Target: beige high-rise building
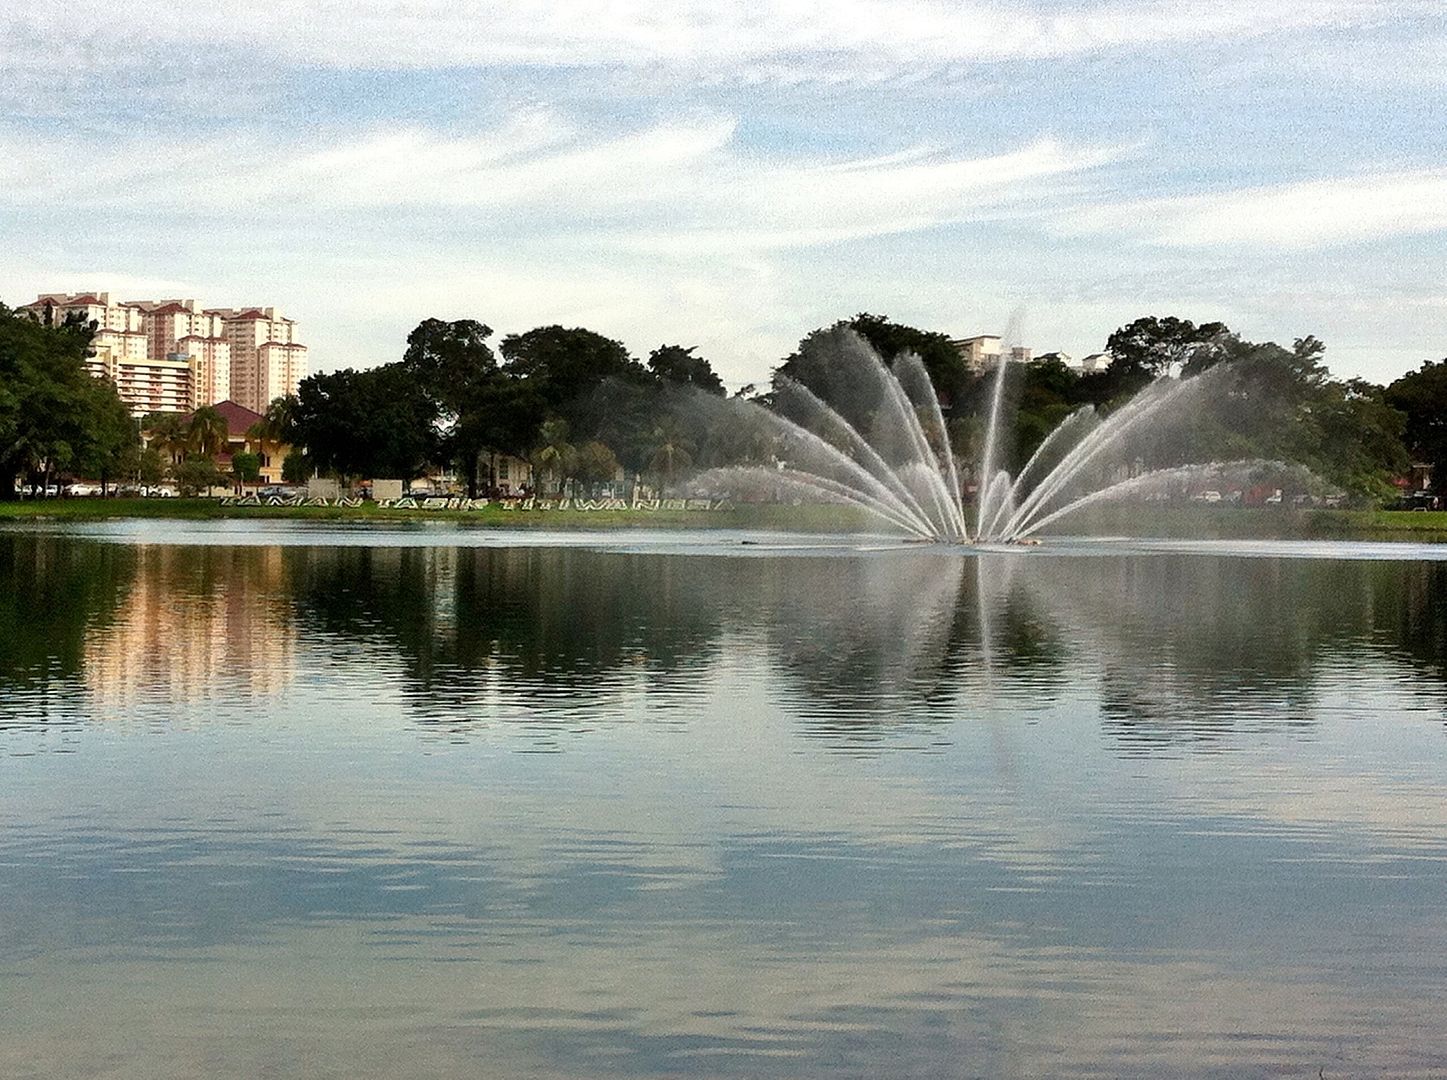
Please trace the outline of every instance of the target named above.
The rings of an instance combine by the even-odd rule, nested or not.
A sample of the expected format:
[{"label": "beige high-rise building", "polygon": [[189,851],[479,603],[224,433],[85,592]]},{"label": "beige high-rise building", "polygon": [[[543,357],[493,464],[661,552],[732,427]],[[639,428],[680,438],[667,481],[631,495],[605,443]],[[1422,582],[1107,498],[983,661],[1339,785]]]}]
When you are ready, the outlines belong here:
[{"label": "beige high-rise building", "polygon": [[189,410],[193,392],[191,366],[186,360],[160,360],[144,358],[137,360],[122,359],[117,362],[114,380],[119,395],[129,408],[133,416],[140,417],[156,412],[185,412]]},{"label": "beige high-rise building", "polygon": [[1023,346],[1004,347],[1000,335],[978,335],[950,341],[971,372],[978,374],[997,367],[1003,356],[1013,363],[1029,363],[1034,355],[1031,348]]},{"label": "beige high-rise building", "polygon": [[230,344],[222,337],[188,335],[180,338],[173,343],[168,359],[181,361],[189,364],[191,379],[190,410],[219,403],[230,398],[231,358]]},{"label": "beige high-rise building", "polygon": [[307,374],[307,348],[303,345],[292,343],[269,342],[258,347],[255,374],[257,390],[256,406],[251,406],[255,411],[264,413],[268,405],[277,398],[295,393],[300,382]]},{"label": "beige high-rise building", "polygon": [[245,407],[263,414],[274,398],[296,392],[297,386],[307,373],[307,350],[295,340],[295,323],[273,307],[239,309],[210,309],[208,313],[218,316],[224,321],[224,335],[231,348],[231,398]]},{"label": "beige high-rise building", "polygon": [[29,311],[47,325],[59,326],[73,315],[94,326],[97,331],[114,331],[123,333],[144,331],[142,311],[132,303],[112,302],[109,292],[68,294],[64,293],[40,294],[34,302],[22,306],[21,310]]},{"label": "beige high-rise building", "polygon": [[148,355],[142,312],[133,305],[112,301],[109,292],[89,293],[52,293],[39,295],[36,300],[19,308],[30,313],[45,325],[58,326],[73,318],[92,326],[95,332],[91,355],[87,358],[86,369],[92,376],[115,381],[117,363],[123,360],[145,360]]},{"label": "beige high-rise building", "polygon": [[185,337],[222,338],[224,333],[223,321],[218,315],[198,308],[195,299],[174,299],[157,301],[133,301],[132,306],[140,310],[149,345],[149,356],[163,358],[176,351],[177,342]]},{"label": "beige high-rise building", "polygon": [[1001,353],[1001,338],[996,335],[976,335],[976,336],[955,340],[951,342],[970,371],[977,373],[994,367],[998,364]]}]

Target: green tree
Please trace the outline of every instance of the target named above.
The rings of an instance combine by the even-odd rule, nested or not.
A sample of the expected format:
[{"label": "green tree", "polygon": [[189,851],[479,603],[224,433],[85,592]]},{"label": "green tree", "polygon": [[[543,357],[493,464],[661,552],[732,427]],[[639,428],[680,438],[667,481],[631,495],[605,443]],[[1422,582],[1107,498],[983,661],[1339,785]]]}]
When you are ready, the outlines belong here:
[{"label": "green tree", "polygon": [[429,464],[440,461],[442,442],[437,404],[403,364],[391,364],[363,371],[348,369],[310,376],[299,385],[293,420],[297,440],[303,445],[312,468],[346,479],[365,477],[394,477],[409,480],[422,474]]},{"label": "green tree", "polygon": [[693,355],[697,346],[663,345],[650,353],[647,366],[654,376],[666,382],[695,387],[700,390],[722,396],[726,391],[723,383],[707,359]]},{"label": "green tree", "polygon": [[1015,421],[1015,435],[1016,441],[1012,471],[1021,468],[1048,434],[1078,407],[1080,375],[1067,366],[1057,357],[1039,360],[1023,365]]},{"label": "green tree", "polygon": [[1135,394],[1157,377],[1168,374],[1196,374],[1226,358],[1231,335],[1227,327],[1219,322],[1196,323],[1173,316],[1149,316],[1137,319],[1113,332],[1107,340],[1107,349],[1113,360],[1108,368],[1082,377],[1080,385],[1081,400],[1099,405],[1109,405]]},{"label": "green tree", "polygon": [[455,463],[463,474],[470,497],[477,496],[483,455],[498,452],[516,453],[527,444],[536,428],[536,417],[528,415],[531,426],[520,423],[519,396],[513,380],[499,369],[497,359],[487,341],[493,330],[477,320],[446,321],[432,318],[424,320],[409,334],[402,362],[433,402],[437,411],[441,455]]},{"label": "green tree", "polygon": [[919,356],[925,366],[946,413],[965,401],[978,378],[969,369],[948,335],[937,331],[928,331],[894,322],[885,316],[859,312],[846,325],[862,335],[887,362],[892,363],[902,354],[913,353]]},{"label": "green tree", "polygon": [[623,344],[589,330],[553,325],[505,337],[499,345],[508,375],[525,383],[536,406],[534,431],[549,417],[561,417],[575,433],[592,434],[596,424],[596,413],[589,414],[596,392],[606,381],[644,388],[652,382],[648,371],[632,358]]},{"label": "green tree", "polygon": [[261,472],[261,460],[258,454],[250,452],[240,452],[233,455],[231,461],[231,473],[240,484],[253,484],[259,481]]},{"label": "green tree", "polygon": [[575,447],[568,440],[569,429],[565,421],[554,418],[543,423],[540,433],[540,442],[531,455],[531,462],[536,474],[561,486],[573,475],[577,459]]},{"label": "green tree", "polygon": [[647,460],[647,471],[654,477],[661,495],[666,495],[670,484],[680,473],[693,465],[698,448],[680,426],[674,423],[666,423],[655,430],[653,444]]},{"label": "green tree", "polygon": [[248,428],[247,436],[259,446],[266,442],[276,445],[285,445],[294,441],[295,429],[296,395],[290,394],[275,398],[268,405],[260,420]]},{"label": "green tree", "polygon": [[212,458],[198,454],[193,454],[171,469],[173,478],[184,495],[195,495],[210,488],[223,485],[225,478]]},{"label": "green tree", "polygon": [[112,477],[129,453],[134,430],[113,386],[91,377],[84,369],[92,334],[91,329],[70,322],[55,328],[0,305],[0,500],[17,497],[16,479],[22,473],[46,477],[88,468]]},{"label": "green tree", "polygon": [[164,479],[166,468],[166,462],[159,450],[154,447],[148,447],[139,453],[136,471],[136,476],[140,483],[148,485],[158,484]]},{"label": "green tree", "polygon": [[574,467],[574,474],[577,480],[585,484],[593,484],[612,483],[618,475],[620,464],[614,452],[605,444],[596,440],[592,440],[577,448]]},{"label": "green tree", "polygon": [[85,390],[88,417],[86,424],[88,438],[83,440],[73,462],[73,470],[78,475],[99,481],[103,494],[107,493],[111,484],[122,477],[133,473],[138,464],[140,442],[138,424],[110,384],[93,378]]},{"label": "green tree", "polygon": [[168,464],[173,465],[183,461],[189,449],[190,438],[187,422],[182,413],[148,413],[141,421],[143,436],[147,446],[154,448],[164,455]]},{"label": "green tree", "polygon": [[955,415],[970,404],[971,396],[980,380],[971,372],[947,335],[896,323],[881,315],[862,313],[811,332],[801,340],[798,347],[774,372],[775,386],[781,377],[803,384],[833,403],[847,398],[851,388],[835,385],[835,366],[833,358],[838,349],[850,347],[842,334],[849,330],[861,336],[887,364],[892,364],[904,353],[917,354],[923,363],[946,415]]},{"label": "green tree", "polygon": [[1418,370],[1402,376],[1386,388],[1384,400],[1404,415],[1403,438],[1414,459],[1432,466],[1434,487],[1440,493],[1447,493],[1447,358],[1437,362],[1425,362]]},{"label": "green tree", "polygon": [[310,463],[304,452],[298,450],[294,450],[287,454],[282,463],[282,481],[287,484],[305,484],[312,471]]},{"label": "green tree", "polygon": [[1151,316],[1140,318],[1112,333],[1107,341],[1107,350],[1112,358],[1111,369],[1143,372],[1152,377],[1172,373],[1200,371],[1225,357],[1223,345],[1230,332],[1222,322],[1209,322],[1198,325],[1187,319]]},{"label": "green tree", "polygon": [[214,407],[207,406],[196,410],[187,422],[186,433],[187,448],[190,452],[205,457],[212,458],[226,450],[229,436],[229,428],[225,420]]}]

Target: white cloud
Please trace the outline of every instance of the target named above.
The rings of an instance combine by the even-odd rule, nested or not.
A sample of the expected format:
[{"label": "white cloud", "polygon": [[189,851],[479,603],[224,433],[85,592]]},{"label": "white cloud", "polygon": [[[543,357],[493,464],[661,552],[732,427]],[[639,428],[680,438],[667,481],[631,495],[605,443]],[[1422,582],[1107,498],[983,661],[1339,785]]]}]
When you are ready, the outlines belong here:
[{"label": "white cloud", "polygon": [[[756,2],[621,0],[605,3],[582,0],[410,0],[405,5],[306,0],[261,4],[251,0],[215,0],[179,16],[170,0],[74,0],[31,5],[10,15],[10,28],[0,40],[0,66],[61,63],[81,70],[115,64],[117,57],[161,57],[189,47],[238,51],[296,65],[380,69],[468,66],[611,67],[683,66],[694,69],[761,69],[771,62],[905,67],[1069,56],[1125,47],[1237,39],[1324,27],[1371,23],[1381,18],[1381,4],[1362,0],[1178,0],[1170,5],[1131,0],[1080,0],[1071,4],[994,0],[838,0],[824,8],[812,0],[760,0]],[[1430,2],[1394,3],[1397,15],[1434,12]]]},{"label": "white cloud", "polygon": [[1301,182],[1160,199],[1134,200],[1077,211],[1059,221],[1060,230],[1074,234],[1124,234],[1169,247],[1286,247],[1300,249],[1447,231],[1447,169],[1437,168]]},{"label": "white cloud", "polygon": [[458,137],[415,128],[378,131],[312,149],[260,135],[201,141],[162,162],[141,141],[107,145],[15,138],[0,142],[13,174],[0,203],[19,209],[75,204],[94,211],[117,208],[152,217],[190,210],[218,219],[312,220],[334,213],[363,214],[388,209],[454,213],[456,232],[488,235],[524,228],[533,236],[569,236],[575,243],[624,242],[640,250],[797,247],[920,229],[1013,212],[1048,201],[1061,185],[1121,157],[1122,149],[1098,146],[1072,147],[1050,138],[986,157],[953,157],[930,148],[859,160],[778,158],[745,152],[736,145],[731,117],[683,119],[637,130],[588,137],[552,114],[532,110],[518,114],[490,133]]}]

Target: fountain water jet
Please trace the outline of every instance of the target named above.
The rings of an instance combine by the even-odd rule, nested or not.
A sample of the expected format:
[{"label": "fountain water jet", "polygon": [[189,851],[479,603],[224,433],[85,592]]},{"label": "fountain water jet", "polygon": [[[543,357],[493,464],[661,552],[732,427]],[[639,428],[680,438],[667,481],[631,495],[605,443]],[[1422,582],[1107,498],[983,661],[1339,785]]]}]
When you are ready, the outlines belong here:
[{"label": "fountain water jet", "polygon": [[826,352],[829,397],[789,378],[776,379],[771,410],[744,400],[711,398],[696,404],[709,420],[751,433],[749,461],[721,463],[694,479],[695,488],[721,494],[773,496],[784,494],[859,509],[884,525],[918,539],[949,543],[1022,541],[1065,516],[1096,503],[1154,494],[1171,495],[1208,480],[1256,478],[1266,470],[1286,470],[1282,463],[1261,461],[1195,464],[1146,471],[1127,455],[1137,439],[1160,438],[1219,386],[1220,367],[1186,380],[1161,377],[1108,416],[1101,417],[1091,405],[1073,412],[1048,434],[1016,477],[997,465],[1003,454],[1005,385],[1009,362],[1002,357],[991,390],[973,535],[968,528],[959,472],[942,409],[923,363],[913,353],[900,356],[891,367],[854,331],[838,327],[815,336],[809,348]]}]

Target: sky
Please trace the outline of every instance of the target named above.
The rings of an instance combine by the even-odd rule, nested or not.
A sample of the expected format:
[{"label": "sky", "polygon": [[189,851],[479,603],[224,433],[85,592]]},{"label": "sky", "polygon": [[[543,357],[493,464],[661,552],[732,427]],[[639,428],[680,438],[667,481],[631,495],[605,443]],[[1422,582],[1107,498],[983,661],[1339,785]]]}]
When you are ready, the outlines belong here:
[{"label": "sky", "polygon": [[1447,353],[1447,8],[1441,0],[961,0],[486,2],[482,0],[214,0],[177,10],[171,0],[39,0],[0,20],[0,299],[16,305],[43,291],[107,290],[122,298],[195,297],[212,306],[275,305],[295,319],[316,371],[399,359],[409,330],[425,317],[480,319],[502,335],[556,322],[619,338],[640,358],[664,342],[697,346],[731,386],[762,380],[807,331],[864,310],[953,335],[1016,332],[1035,351],[1098,352],[1114,328],[1146,313],[1224,322],[1252,341],[1321,337],[1334,374],[1385,381]]}]

